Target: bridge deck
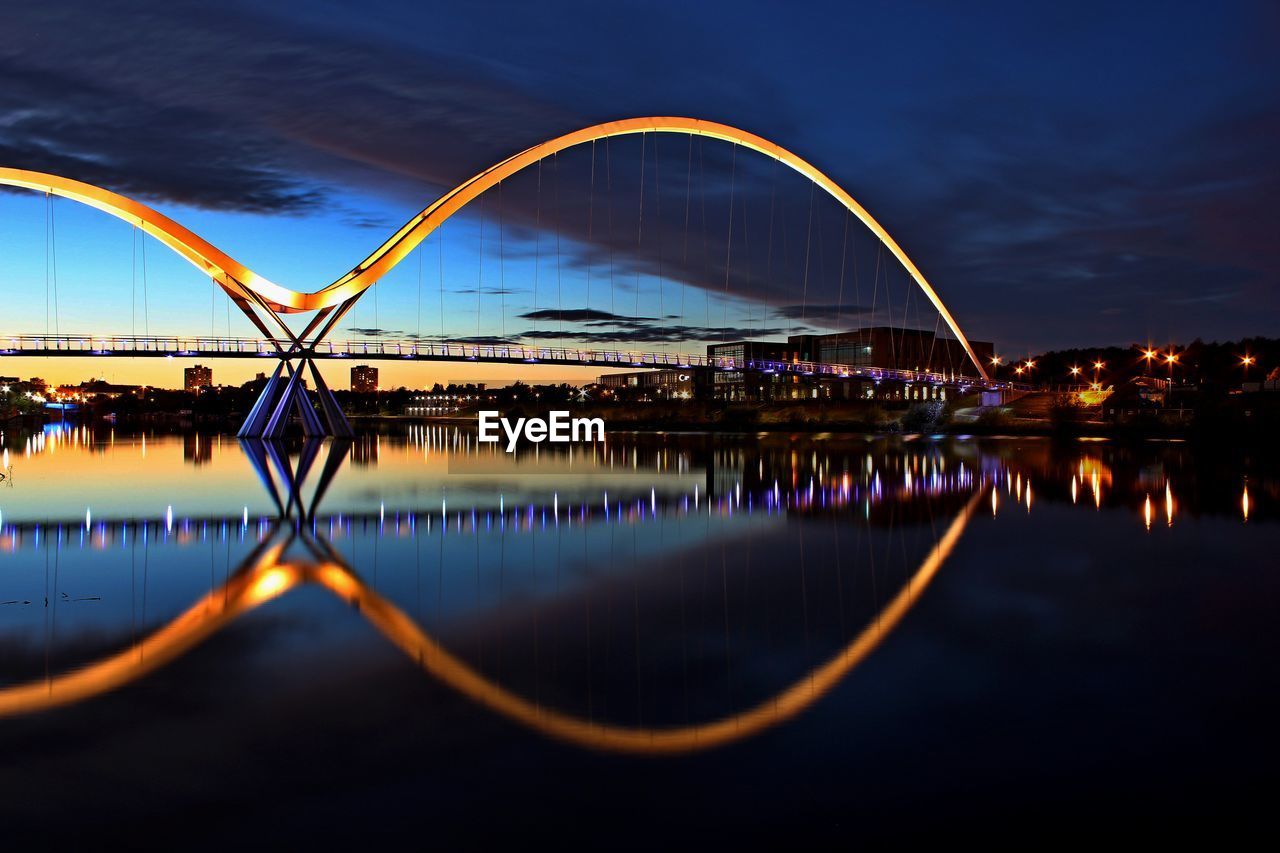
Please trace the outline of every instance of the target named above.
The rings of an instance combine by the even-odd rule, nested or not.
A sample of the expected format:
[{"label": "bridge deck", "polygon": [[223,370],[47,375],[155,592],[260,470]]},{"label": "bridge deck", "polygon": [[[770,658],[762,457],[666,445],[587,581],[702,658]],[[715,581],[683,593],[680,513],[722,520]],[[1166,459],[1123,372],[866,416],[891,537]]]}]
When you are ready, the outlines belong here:
[{"label": "bridge deck", "polygon": [[[1004,383],[986,383],[960,373],[945,373],[802,361],[764,361],[673,352],[649,352],[471,343],[466,341],[426,342],[411,340],[351,340],[321,342],[305,354],[320,359],[434,361],[556,365],[614,369],[672,369],[705,368],[812,376],[1002,387]],[[203,359],[228,358],[280,358],[280,354],[270,340],[249,338],[144,336],[0,336],[0,357],[157,357]]]}]

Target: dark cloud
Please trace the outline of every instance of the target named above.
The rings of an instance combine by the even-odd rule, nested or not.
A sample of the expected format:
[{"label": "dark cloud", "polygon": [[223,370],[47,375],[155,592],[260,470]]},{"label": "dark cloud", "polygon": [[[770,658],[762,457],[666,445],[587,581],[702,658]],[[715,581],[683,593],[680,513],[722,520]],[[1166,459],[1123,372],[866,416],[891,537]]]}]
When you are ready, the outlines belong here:
[{"label": "dark cloud", "polygon": [[824,303],[822,304],[794,304],[777,306],[774,310],[777,316],[788,319],[794,319],[828,323],[836,327],[844,323],[856,320],[860,315],[873,313],[871,307],[836,303]]},{"label": "dark cloud", "polygon": [[[286,159],[280,147],[255,135],[245,135],[210,113],[179,106],[169,106],[116,97],[91,81],[75,79],[53,72],[39,73],[15,67],[11,61],[0,60],[0,161],[6,165],[66,176],[112,189],[127,196],[174,202],[201,208],[293,213],[317,208],[325,196],[284,167]],[[164,144],[147,144],[144,140],[159,130]]]},{"label": "dark cloud", "polygon": [[529,330],[520,334],[521,339],[527,341],[574,341],[586,344],[635,343],[677,343],[710,341],[717,342],[790,334],[795,330],[778,327],[735,327],[731,326],[709,327],[678,325],[639,325],[612,331],[559,330],[539,329]]},{"label": "dark cloud", "polygon": [[399,329],[394,330],[375,327],[347,327],[347,330],[363,337],[391,337],[400,339],[416,337],[416,336]]},{"label": "dark cloud", "polygon": [[569,322],[583,322],[591,324],[610,324],[616,321],[630,322],[647,321],[654,321],[658,319],[654,317],[644,317],[626,316],[595,309],[539,309],[518,315],[521,319],[542,320],[561,320]]},{"label": "dark cloud", "polygon": [[260,211],[309,209],[327,197],[326,186],[351,182],[423,203],[436,191],[510,153],[509,130],[516,121],[539,137],[574,122],[560,109],[483,70],[433,55],[297,22],[280,22],[234,3],[215,11],[199,3],[177,2],[161,13],[144,3],[120,3],[107,25],[94,3],[74,2],[54,7],[33,7],[6,19],[6,38],[0,46],[0,152],[10,164],[57,172],[131,194],[208,208]]}]

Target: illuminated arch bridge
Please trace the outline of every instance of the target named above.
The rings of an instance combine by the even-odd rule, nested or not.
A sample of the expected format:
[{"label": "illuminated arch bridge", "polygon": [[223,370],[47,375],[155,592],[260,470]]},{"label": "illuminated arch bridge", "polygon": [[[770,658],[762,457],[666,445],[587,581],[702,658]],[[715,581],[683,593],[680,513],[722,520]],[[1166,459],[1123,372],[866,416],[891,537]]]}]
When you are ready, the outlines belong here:
[{"label": "illuminated arch bridge", "polygon": [[[183,257],[219,286],[263,335],[262,339],[150,337],[22,336],[0,340],[0,355],[268,357],[279,363],[239,434],[248,437],[280,436],[295,409],[307,435],[351,435],[351,428],[313,361],[323,358],[388,358],[649,368],[702,366],[708,368],[943,382],[940,373],[851,367],[844,364],[786,361],[768,362],[672,353],[644,353],[565,347],[529,347],[458,342],[329,342],[329,335],[362,295],[456,212],[509,177],[564,150],[593,141],[634,134],[669,133],[721,140],[756,151],[808,178],[868,228],[900,264],[938,312],[984,383],[991,383],[984,364],[931,284],[885,229],[852,196],[809,162],[768,140],[731,126],[696,119],[646,116],[591,126],[536,145],[496,164],[453,188],[411,219],[359,264],[330,284],[312,292],[294,290],[266,279],[176,222],[145,205],[95,186],[54,175],[0,167],[0,185],[21,187],[71,199],[113,215],[143,230]],[[303,331],[295,334],[280,315],[310,313]],[[308,367],[314,381],[319,415],[302,378]]]}]

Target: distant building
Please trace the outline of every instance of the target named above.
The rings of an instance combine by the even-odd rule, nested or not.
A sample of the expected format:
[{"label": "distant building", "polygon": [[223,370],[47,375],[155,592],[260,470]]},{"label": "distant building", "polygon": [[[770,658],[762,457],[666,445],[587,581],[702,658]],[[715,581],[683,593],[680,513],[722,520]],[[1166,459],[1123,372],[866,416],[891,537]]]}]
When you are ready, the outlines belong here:
[{"label": "distant building", "polygon": [[116,384],[109,383],[103,380],[92,380],[83,382],[78,385],[62,385],[57,388],[57,395],[64,399],[83,401],[88,401],[98,397],[117,398],[123,395],[137,395],[142,390],[140,386]]},{"label": "distant building", "polygon": [[[942,390],[903,382],[872,382],[869,378],[853,376],[847,378],[807,377],[775,369],[769,362],[811,362],[845,365],[854,368],[878,368],[938,373],[955,380],[976,376],[976,368],[959,341],[936,336],[932,331],[882,326],[818,335],[798,335],[789,337],[786,342],[740,341],[708,345],[708,359],[729,359],[753,370],[743,371],[718,363],[712,379],[712,394],[716,399],[759,401],[783,399],[942,399]],[[979,360],[989,361],[995,351],[993,343],[970,341]]]},{"label": "distant building", "polygon": [[615,392],[621,389],[629,389],[640,399],[657,400],[702,398],[706,383],[707,372],[700,368],[661,369],[602,375],[598,377],[598,384],[608,391]]},{"label": "distant building", "polygon": [[[782,342],[743,341],[708,345],[708,357],[733,358],[748,361],[806,361],[862,367],[871,367],[976,376],[977,371],[964,348],[957,340],[937,336],[933,331],[896,327],[881,326],[855,329],[844,332],[815,335],[795,335]],[[994,355],[994,343],[971,340],[976,357],[985,363]]]},{"label": "distant building", "polygon": [[198,364],[184,369],[184,386],[185,390],[198,393],[202,388],[213,387],[212,368]]},{"label": "distant building", "polygon": [[351,391],[361,393],[371,393],[378,391],[379,377],[379,370],[375,367],[364,365],[352,366],[350,383]]},{"label": "distant building", "polygon": [[[871,367],[976,376],[977,370],[964,348],[956,339],[936,336],[933,331],[895,327],[880,326],[856,329],[833,334],[792,336],[787,341],[797,360],[849,365],[859,367]],[[971,345],[978,359],[985,363],[994,355],[994,343],[971,340]]]}]

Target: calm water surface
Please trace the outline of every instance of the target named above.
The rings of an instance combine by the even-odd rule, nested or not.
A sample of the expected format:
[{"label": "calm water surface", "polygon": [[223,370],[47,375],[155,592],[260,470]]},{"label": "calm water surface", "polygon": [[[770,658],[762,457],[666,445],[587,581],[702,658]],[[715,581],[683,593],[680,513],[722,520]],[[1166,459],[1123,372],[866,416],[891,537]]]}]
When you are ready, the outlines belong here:
[{"label": "calm water surface", "polygon": [[139,845],[320,844],[403,838],[419,845],[553,839],[613,846],[940,839],[967,832],[1024,837],[1224,833],[1263,817],[1252,805],[1274,779],[1280,472],[1273,458],[1185,444],[913,437],[659,434],[613,435],[605,446],[501,454],[455,427],[416,426],[350,443],[249,444],[211,435],[137,435],[70,428],[4,436],[0,510],[0,823],[11,838],[124,840]]}]

